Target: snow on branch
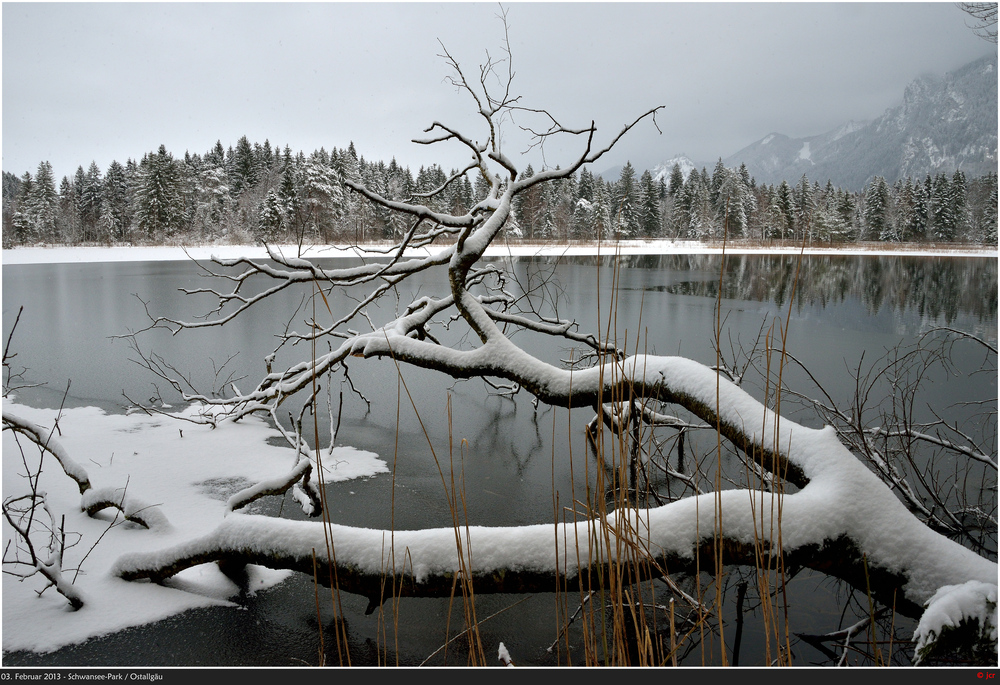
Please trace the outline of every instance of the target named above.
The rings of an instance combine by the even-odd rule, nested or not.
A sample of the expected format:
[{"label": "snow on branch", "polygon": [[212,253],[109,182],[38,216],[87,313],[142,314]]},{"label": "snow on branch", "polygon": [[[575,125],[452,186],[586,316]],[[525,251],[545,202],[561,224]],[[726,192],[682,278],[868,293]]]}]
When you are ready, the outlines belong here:
[{"label": "snow on branch", "polygon": [[91,518],[104,509],[113,508],[121,511],[125,519],[151,530],[168,531],[172,528],[169,522],[157,505],[151,505],[126,494],[126,489],[122,488],[105,487],[90,489],[84,494],[81,500],[81,507]]},{"label": "snow on branch", "polygon": [[3,429],[12,431],[25,436],[41,449],[55,457],[65,473],[76,482],[82,495],[92,487],[86,470],[73,459],[54,435],[55,429],[45,429],[32,422],[17,416],[7,411],[2,412]]},{"label": "snow on branch", "polygon": [[[5,499],[2,508],[4,517],[16,534],[16,538],[5,548],[3,561],[5,573],[24,581],[36,575],[42,576],[47,582],[38,595],[53,586],[68,602],[75,611],[85,605],[85,598],[78,588],[64,575],[63,560],[65,551],[75,543],[67,544],[65,527],[56,524],[55,516],[49,507],[45,493],[34,491],[30,494]],[[34,539],[40,532],[45,541],[44,545],[36,544]],[[48,520],[47,524],[40,520],[43,512]]]}]

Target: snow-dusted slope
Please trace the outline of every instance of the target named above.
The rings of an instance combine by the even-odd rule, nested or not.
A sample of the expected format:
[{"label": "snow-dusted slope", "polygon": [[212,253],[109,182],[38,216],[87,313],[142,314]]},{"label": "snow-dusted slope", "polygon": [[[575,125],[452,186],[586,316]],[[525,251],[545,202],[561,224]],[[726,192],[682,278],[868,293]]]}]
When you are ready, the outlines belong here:
[{"label": "snow-dusted slope", "polygon": [[877,174],[891,183],[902,177],[916,177],[961,169],[971,178],[997,169],[997,59],[994,55],[980,59],[944,76],[921,76],[906,87],[901,104],[890,108],[872,122],[849,122],[823,135],[794,139],[774,132],[724,160],[725,166],[736,167],[744,162],[757,181],[769,183],[798,180],[803,174],[822,184],[829,180],[838,186],[858,190]]}]

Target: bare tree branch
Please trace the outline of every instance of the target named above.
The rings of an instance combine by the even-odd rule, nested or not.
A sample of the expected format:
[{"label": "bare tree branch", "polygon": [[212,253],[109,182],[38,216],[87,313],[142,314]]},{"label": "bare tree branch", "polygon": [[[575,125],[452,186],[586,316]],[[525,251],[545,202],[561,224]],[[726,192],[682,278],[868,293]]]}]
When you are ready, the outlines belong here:
[{"label": "bare tree branch", "polygon": [[997,21],[998,3],[980,3],[960,2],[957,6],[972,18],[974,23],[970,26],[977,36],[995,44],[998,38],[997,29]]}]

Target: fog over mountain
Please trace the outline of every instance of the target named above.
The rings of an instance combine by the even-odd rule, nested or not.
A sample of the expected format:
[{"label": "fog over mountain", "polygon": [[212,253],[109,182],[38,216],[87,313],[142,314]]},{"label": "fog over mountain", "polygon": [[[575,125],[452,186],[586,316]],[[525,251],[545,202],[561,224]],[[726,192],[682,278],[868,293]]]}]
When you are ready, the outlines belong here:
[{"label": "fog over mountain", "polygon": [[773,183],[799,180],[804,173],[811,180],[824,183],[828,180],[845,189],[860,190],[873,176],[883,176],[890,184],[899,178],[916,177],[962,169],[969,178],[997,170],[997,57],[991,54],[943,76],[920,76],[906,87],[901,104],[888,109],[878,118],[869,122],[849,121],[833,130],[816,136],[795,139],[775,131],[723,160],[726,167],[738,167],[742,162],[758,182]]}]

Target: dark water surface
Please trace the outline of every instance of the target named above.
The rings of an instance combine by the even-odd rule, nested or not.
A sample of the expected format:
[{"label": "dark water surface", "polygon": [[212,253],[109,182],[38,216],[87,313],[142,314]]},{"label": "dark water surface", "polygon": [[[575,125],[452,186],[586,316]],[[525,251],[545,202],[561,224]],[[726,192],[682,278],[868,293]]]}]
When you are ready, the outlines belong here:
[{"label": "dark water surface", "polygon": [[[985,258],[807,257],[798,270],[795,257],[762,255],[721,258],[714,256],[649,256],[620,259],[522,259],[509,264],[522,286],[547,280],[550,293],[559,293],[559,316],[577,318],[583,331],[609,331],[627,351],[686,356],[714,365],[713,331],[721,282],[724,351],[751,346],[763,330],[789,322],[788,350],[804,361],[836,400],[848,398],[853,387],[848,369],[941,325],[968,332],[997,345],[997,261]],[[392,363],[354,359],[349,368],[355,385],[372,403],[370,408],[343,383],[344,406],[337,442],[377,452],[396,474],[328,486],[334,523],[396,529],[451,526],[451,515],[427,438],[438,455],[448,455],[448,444],[468,443],[455,457],[464,470],[468,524],[511,525],[552,522],[557,492],[561,503],[585,497],[592,458],[582,432],[593,411],[535,408],[523,393],[512,400],[491,395],[480,381],[457,382],[425,370],[403,368],[406,386],[419,389],[416,410],[410,406]],[[169,400],[165,385],[126,360],[135,355],[125,340],[111,338],[146,327],[145,304],[153,313],[191,319],[212,304],[204,296],[181,296],[176,289],[206,287],[199,266],[184,261],[6,266],[3,270],[3,332],[5,341],[19,306],[25,307],[13,342],[27,382],[46,382],[48,386],[19,394],[20,402],[57,407],[70,378],[69,403],[123,411],[126,396],[143,403],[158,394]],[[3,665],[316,665],[320,634],[312,579],[297,576],[271,590],[237,600],[240,607],[203,609],[47,654],[4,653]],[[156,330],[138,337],[144,351],[152,350],[212,387],[214,368],[224,365],[245,391],[263,374],[263,361],[303,296],[289,290],[225,327],[170,336]],[[444,643],[450,607],[446,600],[414,599],[399,603],[398,640],[390,616],[364,615],[367,600],[344,594],[342,600],[353,664],[418,664]],[[546,653],[557,632],[554,595],[476,597],[479,619],[507,609],[482,625],[480,633],[488,653],[502,640],[520,664],[578,663],[579,657]],[[802,633],[826,633],[852,623],[851,590],[819,574],[803,571],[789,583],[789,623]],[[744,575],[750,583],[739,663],[762,664],[764,636],[753,598],[753,573],[735,569],[726,581],[730,597]],[[550,363],[580,355],[568,343],[521,334],[513,339]],[[328,592],[321,605],[328,663],[338,663]],[[937,382],[935,397],[945,407],[970,389]],[[795,663],[822,662],[826,657],[802,641],[795,641]],[[369,313],[379,323],[398,302],[388,297]],[[335,316],[355,306],[347,294],[331,302]],[[462,616],[458,601],[451,611],[450,635],[461,629]],[[727,601],[727,645],[736,621],[734,601]],[[435,283],[418,279],[414,287],[431,294]],[[448,663],[465,663],[458,647],[449,652]],[[996,375],[974,381],[996,388]],[[701,663],[702,653],[696,649],[689,664]],[[789,369],[789,382],[806,381]]]}]

